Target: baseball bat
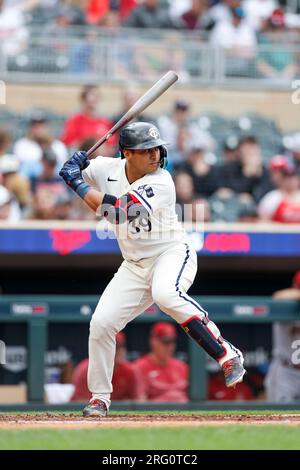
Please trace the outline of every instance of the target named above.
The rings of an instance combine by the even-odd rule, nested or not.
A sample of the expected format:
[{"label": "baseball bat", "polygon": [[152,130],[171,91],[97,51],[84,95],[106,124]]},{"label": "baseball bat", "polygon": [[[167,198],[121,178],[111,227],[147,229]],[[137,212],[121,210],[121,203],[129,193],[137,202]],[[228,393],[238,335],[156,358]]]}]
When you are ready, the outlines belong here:
[{"label": "baseball bat", "polygon": [[168,71],[165,75],[158,80],[142,97],[138,99],[136,103],[128,110],[116,124],[87,151],[87,155],[89,156],[96,150],[106,141],[117,131],[125,125],[149,106],[157,99],[172,85],[178,80],[178,75],[173,71]]}]

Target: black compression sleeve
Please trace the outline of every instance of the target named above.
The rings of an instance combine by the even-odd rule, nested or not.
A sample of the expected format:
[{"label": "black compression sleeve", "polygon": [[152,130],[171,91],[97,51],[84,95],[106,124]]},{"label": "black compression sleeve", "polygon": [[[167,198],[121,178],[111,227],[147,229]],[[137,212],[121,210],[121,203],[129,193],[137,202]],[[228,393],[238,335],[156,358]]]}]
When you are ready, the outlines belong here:
[{"label": "black compression sleeve", "polygon": [[114,206],[116,203],[117,199],[118,198],[114,196],[109,194],[105,194],[103,198],[102,204],[110,205]]}]

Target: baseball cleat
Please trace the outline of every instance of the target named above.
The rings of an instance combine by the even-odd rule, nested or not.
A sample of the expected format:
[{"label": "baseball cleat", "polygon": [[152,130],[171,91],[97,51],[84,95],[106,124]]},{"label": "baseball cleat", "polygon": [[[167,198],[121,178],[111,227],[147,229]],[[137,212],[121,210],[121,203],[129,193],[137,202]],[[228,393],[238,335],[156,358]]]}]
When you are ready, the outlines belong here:
[{"label": "baseball cleat", "polygon": [[246,371],[243,366],[244,359],[243,356],[237,356],[225,362],[222,366],[223,374],[224,372],[225,383],[227,387],[235,387],[239,383],[243,381],[243,377],[246,372]]},{"label": "baseball cleat", "polygon": [[106,417],[108,413],[108,410],[106,404],[102,401],[98,399],[91,399],[89,403],[85,407],[83,410],[83,416],[88,417]]}]

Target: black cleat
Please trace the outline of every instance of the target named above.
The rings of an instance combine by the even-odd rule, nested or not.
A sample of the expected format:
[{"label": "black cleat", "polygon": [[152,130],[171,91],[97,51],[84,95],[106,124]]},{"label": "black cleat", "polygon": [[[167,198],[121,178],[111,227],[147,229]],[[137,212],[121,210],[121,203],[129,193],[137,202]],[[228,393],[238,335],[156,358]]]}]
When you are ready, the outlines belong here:
[{"label": "black cleat", "polygon": [[106,404],[102,401],[98,399],[91,399],[89,403],[85,407],[83,410],[83,416],[88,417],[106,417],[108,413],[108,410]]},{"label": "black cleat", "polygon": [[243,381],[243,377],[246,372],[246,371],[243,366],[243,364],[244,360],[242,356],[237,356],[227,361],[222,365],[222,369],[224,374],[225,379],[225,383],[227,387],[234,387],[239,383]]}]

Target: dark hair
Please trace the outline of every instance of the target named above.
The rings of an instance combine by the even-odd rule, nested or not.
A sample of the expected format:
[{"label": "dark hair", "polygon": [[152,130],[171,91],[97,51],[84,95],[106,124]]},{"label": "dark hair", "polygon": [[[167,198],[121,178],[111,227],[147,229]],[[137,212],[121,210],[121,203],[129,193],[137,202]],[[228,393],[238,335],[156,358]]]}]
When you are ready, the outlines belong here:
[{"label": "dark hair", "polygon": [[89,137],[87,138],[86,138],[79,143],[79,148],[83,151],[88,151],[97,141],[98,140],[94,137]]},{"label": "dark hair", "polygon": [[256,137],[252,135],[247,136],[241,137],[240,141],[239,142],[239,146],[240,146],[245,143],[252,144],[258,144],[258,141]]},{"label": "dark hair", "polygon": [[84,101],[89,93],[90,92],[94,90],[97,90],[97,86],[95,85],[88,85],[84,86],[81,92],[80,97],[81,101]]}]

